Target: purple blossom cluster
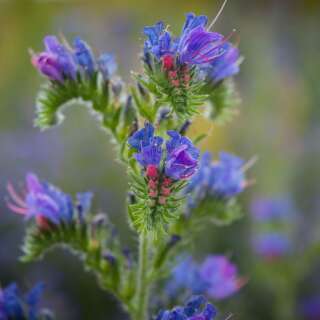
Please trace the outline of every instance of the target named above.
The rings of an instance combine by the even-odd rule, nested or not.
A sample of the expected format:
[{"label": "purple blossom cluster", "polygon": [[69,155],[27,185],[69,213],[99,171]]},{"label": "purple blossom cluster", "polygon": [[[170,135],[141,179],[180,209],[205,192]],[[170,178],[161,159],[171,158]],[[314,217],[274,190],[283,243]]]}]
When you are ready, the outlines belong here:
[{"label": "purple blossom cluster", "polygon": [[229,199],[236,196],[242,192],[247,185],[244,171],[244,161],[238,157],[225,152],[220,153],[218,161],[212,161],[212,156],[209,152],[205,152],[202,156],[198,171],[191,179],[186,189],[186,193],[189,193],[188,202],[188,207],[191,209],[197,206],[201,201],[207,197],[211,197],[217,199]]},{"label": "purple blossom cluster", "polygon": [[184,136],[182,136],[177,132],[172,130],[167,132],[169,138],[164,145],[164,138],[154,135],[154,128],[151,123],[146,123],[144,127],[133,134],[128,140],[129,146],[135,151],[134,156],[137,161],[144,171],[149,181],[150,197],[158,197],[160,188],[160,202],[165,201],[165,197],[170,196],[170,187],[173,182],[190,178],[195,173],[198,166],[199,150],[193,144],[191,140]]},{"label": "purple blossom cluster", "polygon": [[20,320],[24,319],[35,320],[39,319],[39,302],[44,289],[44,283],[39,283],[32,288],[27,294],[26,296],[22,295],[18,287],[15,283],[13,283],[3,289],[0,288],[0,320],[4,320],[15,319]]},{"label": "purple blossom cluster", "polygon": [[262,230],[257,232],[253,235],[252,244],[253,249],[256,254],[270,261],[283,257],[290,253],[292,248],[292,244],[287,230],[291,223],[294,216],[294,208],[292,203],[288,197],[278,197],[276,198],[258,198],[254,200],[251,206],[252,217],[253,217],[255,224],[257,230]]},{"label": "purple blossom cluster", "polygon": [[90,78],[92,78],[96,72],[100,72],[105,80],[108,80],[114,73],[117,67],[114,56],[110,54],[101,54],[99,58],[96,59],[89,45],[79,37],[75,37],[72,48],[65,40],[62,44],[56,36],[49,35],[44,38],[45,51],[37,54],[33,53],[32,56],[32,63],[39,72],[53,81],[56,81],[62,83],[66,80],[76,80],[79,75],[84,75]]},{"label": "purple blossom cluster", "polygon": [[158,22],[153,26],[148,26],[144,28],[144,33],[147,38],[144,44],[144,48],[145,60],[148,60],[147,55],[151,54],[162,63],[165,70],[173,72],[183,66],[189,66],[187,67],[197,66],[200,70],[204,70],[211,81],[217,82],[234,75],[239,72],[240,55],[238,49],[228,41],[228,38],[216,32],[211,32],[207,26],[208,19],[205,15],[197,16],[192,13],[188,13],[181,33],[179,37],[174,37],[162,21]]},{"label": "purple blossom cluster", "polygon": [[307,299],[304,299],[301,304],[299,310],[299,312],[302,317],[302,319],[309,320],[316,320],[320,319],[320,296],[318,295],[319,296],[314,296]]},{"label": "purple blossom cluster", "polygon": [[245,281],[243,278],[239,277],[236,265],[230,262],[228,258],[222,255],[210,255],[200,264],[196,263],[191,257],[187,257],[181,260],[173,269],[171,277],[166,286],[166,291],[170,296],[174,296],[182,290],[186,290],[190,291],[194,294],[205,294],[214,299],[219,300],[227,298],[235,293],[244,285]]},{"label": "purple blossom cluster", "polygon": [[181,307],[176,307],[171,310],[161,311],[155,320],[212,320],[216,318],[217,312],[215,308],[212,304],[208,303],[206,299],[202,296],[193,296],[186,302],[185,306]]},{"label": "purple blossom cluster", "polygon": [[26,219],[35,218],[38,226],[45,229],[49,228],[51,224],[57,225],[63,222],[65,223],[69,223],[73,220],[76,210],[80,220],[90,209],[91,205],[92,193],[89,192],[77,194],[77,205],[74,204],[70,195],[66,194],[56,187],[46,182],[41,182],[35,174],[29,173],[26,177],[25,189],[20,196],[9,182],[7,188],[12,201],[7,203],[8,207],[14,212],[24,216]]}]

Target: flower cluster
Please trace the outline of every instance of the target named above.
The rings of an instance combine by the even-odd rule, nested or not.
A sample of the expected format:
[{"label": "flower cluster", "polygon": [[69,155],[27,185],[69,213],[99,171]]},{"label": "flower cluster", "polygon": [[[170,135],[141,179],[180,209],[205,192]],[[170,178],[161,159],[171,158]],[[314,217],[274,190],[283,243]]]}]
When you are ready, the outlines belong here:
[{"label": "flower cluster", "polygon": [[206,301],[206,299],[202,296],[192,296],[186,303],[184,307],[177,307],[171,310],[161,311],[155,320],[212,320],[217,316],[217,312],[214,306]]},{"label": "flower cluster", "polygon": [[190,68],[196,66],[200,70],[204,70],[209,79],[215,82],[220,81],[239,72],[239,59],[240,57],[238,49],[231,44],[225,36],[215,32],[211,32],[207,27],[208,19],[205,15],[197,16],[192,13],[188,13],[180,36],[175,38],[168,30],[164,23],[161,21],[152,26],[148,26],[143,29],[147,39],[144,44],[144,49],[145,61],[148,61],[148,55],[152,54],[157,59],[161,62],[164,70],[168,73],[168,77],[174,86],[179,86],[181,79],[186,85],[190,79]]},{"label": "flower cluster", "polygon": [[205,152],[201,159],[199,169],[190,181],[186,189],[186,193],[190,193],[188,200],[188,205],[189,209],[197,207],[201,201],[207,197],[217,199],[229,199],[236,196],[244,190],[247,185],[244,171],[244,162],[242,159],[222,151],[220,154],[219,160],[212,162],[212,156],[209,152]]},{"label": "flower cluster", "polygon": [[301,304],[299,310],[300,315],[306,320],[315,320],[320,319],[320,297],[319,295],[317,296],[309,297],[308,299],[304,299]]},{"label": "flower cluster", "polygon": [[77,205],[74,204],[70,195],[66,194],[56,187],[46,182],[41,182],[35,174],[29,173],[26,177],[25,193],[21,196],[18,194],[10,183],[8,184],[7,188],[13,202],[8,202],[8,207],[13,211],[26,217],[26,219],[35,218],[38,227],[46,229],[53,225],[58,225],[61,223],[70,223],[74,218],[75,212],[79,213],[77,218],[82,219],[84,214],[85,214],[90,210],[92,194],[90,192],[77,194]]},{"label": "flower cluster", "polygon": [[73,49],[65,40],[63,44],[57,37],[50,35],[44,38],[45,51],[38,54],[32,54],[32,63],[39,72],[53,81],[56,81],[62,83],[66,80],[76,80],[79,73],[82,74],[90,78],[92,78],[97,71],[100,71],[105,80],[108,80],[116,70],[116,64],[113,55],[107,54],[103,54],[97,59],[95,58],[89,45],[79,37],[74,38]]},{"label": "flower cluster", "polygon": [[25,297],[20,293],[18,286],[14,283],[10,284],[10,285],[3,289],[0,288],[0,320],[18,319],[16,320],[23,319],[35,320],[39,319],[39,301],[43,292],[44,288],[44,283],[39,283],[30,290]]},{"label": "flower cluster", "polygon": [[259,198],[254,201],[251,206],[251,210],[257,232],[253,235],[252,244],[254,250],[258,255],[263,257],[268,260],[273,260],[284,256],[290,253],[292,245],[288,232],[288,228],[291,224],[294,216],[294,209],[291,201],[286,197],[279,197],[277,198]]},{"label": "flower cluster", "polygon": [[189,179],[196,171],[198,165],[199,151],[187,137],[181,136],[177,131],[168,131],[167,133],[170,138],[166,142],[164,148],[163,144],[164,140],[162,137],[154,135],[154,128],[150,123],[146,123],[144,127],[136,132],[129,138],[128,142],[131,148],[135,151],[134,156],[137,161],[143,169],[148,180],[149,194],[151,198],[159,198],[160,203],[165,202],[165,198],[169,196],[171,192],[170,188],[174,182],[181,180]]},{"label": "flower cluster", "polygon": [[217,300],[227,298],[235,293],[244,285],[245,281],[244,279],[239,277],[237,267],[232,263],[231,263],[227,257],[220,255],[210,255],[200,264],[198,264],[190,257],[185,258],[179,262],[172,272],[171,278],[167,284],[166,288],[169,295],[174,296],[181,290],[188,290],[195,294],[206,294],[210,297]]}]

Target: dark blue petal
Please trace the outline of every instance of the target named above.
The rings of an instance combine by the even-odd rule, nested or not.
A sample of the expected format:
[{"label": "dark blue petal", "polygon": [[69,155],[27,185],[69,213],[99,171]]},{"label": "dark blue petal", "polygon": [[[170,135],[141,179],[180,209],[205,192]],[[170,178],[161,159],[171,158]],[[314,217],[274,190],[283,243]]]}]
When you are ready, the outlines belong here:
[{"label": "dark blue petal", "polygon": [[93,75],[95,71],[95,59],[91,49],[89,45],[79,37],[74,38],[74,54],[77,62],[85,71],[89,76]]}]

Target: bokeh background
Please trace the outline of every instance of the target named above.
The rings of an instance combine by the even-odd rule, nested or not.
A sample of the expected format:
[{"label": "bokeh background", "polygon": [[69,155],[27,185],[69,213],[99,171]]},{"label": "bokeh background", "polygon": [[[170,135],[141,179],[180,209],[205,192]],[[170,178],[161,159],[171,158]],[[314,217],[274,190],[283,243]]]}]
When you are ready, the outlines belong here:
[{"label": "bokeh background", "polygon": [[[26,288],[40,279],[47,283],[44,305],[55,310],[58,319],[127,319],[114,299],[97,288],[94,277],[84,272],[78,260],[61,251],[51,252],[44,261],[27,265],[17,262],[24,231],[22,219],[10,213],[5,204],[7,181],[22,182],[26,171],[33,171],[68,192],[92,190],[95,194],[94,206],[97,211],[107,212],[115,223],[125,244],[133,249],[136,244],[132,233],[127,229],[125,211],[126,177],[124,168],[113,160],[114,152],[108,138],[84,108],[76,107],[66,110],[66,121],[58,128],[42,133],[33,127],[35,95],[42,80],[30,64],[29,49],[41,50],[43,35],[63,33],[68,39],[79,34],[94,47],[96,52],[107,51],[116,53],[121,75],[130,82],[130,70],[140,70],[138,54],[142,46],[142,27],[163,19],[178,33],[184,20],[184,13],[191,11],[214,17],[221,2],[213,0],[174,0],[54,1],[0,0],[0,192],[0,284],[5,285],[14,280]],[[200,257],[207,253],[228,253],[239,266],[242,274],[248,277],[248,284],[236,295],[216,306],[234,313],[234,319],[284,320],[305,319],[298,311],[302,300],[320,294],[320,279],[316,271],[320,266],[320,257],[306,264],[299,278],[284,281],[296,259],[300,259],[300,253],[279,268],[265,264],[253,255],[250,245],[252,225],[249,212],[249,203],[257,196],[291,195],[299,215],[295,244],[302,248],[315,240],[320,229],[320,186],[320,128],[318,121],[320,114],[320,87],[319,83],[320,65],[320,40],[319,35],[320,1],[270,0],[230,0],[215,29],[226,35],[236,27],[240,36],[240,49],[245,58],[241,73],[236,80],[242,99],[239,116],[223,127],[205,125],[210,135],[200,147],[214,151],[228,150],[248,159],[254,155],[259,155],[259,161],[247,174],[256,180],[256,184],[246,191],[241,200],[247,213],[241,221],[221,229],[209,226],[200,238],[197,253]],[[294,308],[294,318],[285,316],[284,308]],[[191,131],[201,133],[204,126],[200,121]],[[268,281],[276,273],[278,281]]]}]

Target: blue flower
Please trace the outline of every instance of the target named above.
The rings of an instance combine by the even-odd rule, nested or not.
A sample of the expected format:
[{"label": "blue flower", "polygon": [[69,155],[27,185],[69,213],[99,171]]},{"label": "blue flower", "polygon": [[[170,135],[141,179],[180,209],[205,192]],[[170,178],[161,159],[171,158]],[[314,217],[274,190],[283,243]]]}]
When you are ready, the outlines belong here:
[{"label": "blue flower", "polygon": [[212,61],[207,69],[207,75],[209,80],[215,83],[223,80],[236,74],[240,71],[240,54],[239,49],[235,47],[229,42],[227,42],[221,47],[224,53],[222,54]]},{"label": "blue flower", "polygon": [[2,290],[0,288],[0,319],[6,320],[7,319],[27,319],[34,320],[38,319],[39,310],[39,301],[43,292],[44,288],[44,283],[39,283],[32,288],[28,293],[25,298],[21,294],[16,284],[12,283],[7,287]]},{"label": "blue flower", "polygon": [[116,71],[117,69],[117,64],[115,58],[116,57],[112,54],[105,53],[101,55],[100,56],[97,61],[98,67],[103,76],[104,80],[110,80],[110,79]]},{"label": "blue flower", "polygon": [[253,201],[251,205],[251,211],[254,219],[260,222],[266,222],[272,220],[279,220],[287,221],[292,219],[295,213],[295,210],[293,205],[291,199],[285,196],[280,196],[273,198],[258,198]]},{"label": "blue flower", "polygon": [[199,155],[199,151],[193,144],[191,140],[186,137],[182,136],[176,131],[168,131],[167,134],[172,138],[166,142],[166,146],[167,156],[165,166],[165,172],[167,176],[175,180],[179,180],[188,178],[193,175],[196,171],[198,164]]},{"label": "blue flower", "polygon": [[273,232],[269,233],[265,233],[259,234],[254,236],[253,241],[253,247],[256,253],[257,254],[269,260],[277,259],[286,255],[291,252],[292,244],[289,238],[286,234],[278,232]]},{"label": "blue flower", "polygon": [[221,151],[219,161],[212,162],[212,158],[211,153],[207,152],[203,154],[200,162],[200,166],[196,174],[191,179],[185,191],[185,192],[190,194],[188,201],[188,208],[195,208],[205,197],[209,197],[227,199],[236,196],[244,190],[246,183],[243,169],[244,161],[237,157]]},{"label": "blue flower", "polygon": [[56,81],[63,82],[65,78],[75,79],[76,75],[77,67],[72,53],[63,45],[59,41],[56,36],[46,36],[44,39],[45,49],[47,49],[39,54],[32,54],[32,63],[42,74],[46,76],[50,79]]},{"label": "blue flower", "polygon": [[143,146],[141,147],[140,152],[135,154],[136,159],[142,167],[147,167],[151,165],[158,167],[162,158],[162,147],[163,139],[157,136],[152,138],[149,145]]},{"label": "blue flower", "polygon": [[202,296],[192,296],[186,303],[184,307],[177,307],[171,310],[161,311],[157,316],[156,320],[212,320],[216,317],[217,313],[216,309],[212,304],[208,303],[206,299]]},{"label": "blue flower", "polygon": [[[8,207],[13,211],[26,217],[26,219],[35,218],[38,225],[44,228],[48,228],[48,221],[53,224],[59,224],[63,222],[67,223],[71,222],[74,217],[74,213],[75,209],[70,195],[66,194],[56,187],[46,182],[41,182],[35,174],[29,173],[26,177],[26,193],[24,197],[22,197],[16,192],[11,184],[8,184],[8,191],[14,203],[8,203]],[[90,204],[89,198],[89,194],[84,195],[79,194],[78,198],[81,202],[83,212],[87,211]]]},{"label": "blue flower", "polygon": [[169,32],[165,30],[164,22],[160,21],[153,26],[148,26],[144,27],[144,33],[147,38],[144,44],[144,53],[150,52],[159,59],[164,55],[167,54],[173,53],[172,42],[171,36]]},{"label": "blue flower", "polygon": [[169,296],[173,297],[177,295],[180,291],[185,289],[189,290],[194,294],[199,294],[203,293],[207,289],[208,285],[201,277],[197,263],[193,260],[191,256],[188,256],[181,259],[176,266],[172,269],[171,276],[166,286],[166,291]]},{"label": "blue flower", "polygon": [[89,76],[92,76],[96,70],[95,62],[95,58],[89,45],[79,37],[74,38],[74,54],[77,62],[84,70]]},{"label": "blue flower", "polygon": [[131,147],[132,148],[140,152],[142,148],[150,145],[154,135],[154,128],[151,123],[146,122],[144,128],[141,129],[137,131],[128,139],[128,143]]}]

